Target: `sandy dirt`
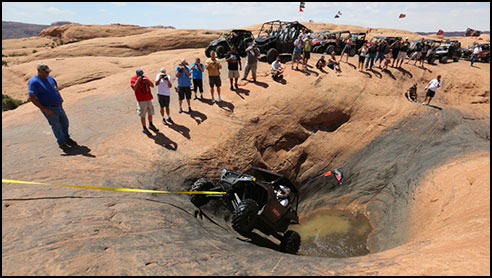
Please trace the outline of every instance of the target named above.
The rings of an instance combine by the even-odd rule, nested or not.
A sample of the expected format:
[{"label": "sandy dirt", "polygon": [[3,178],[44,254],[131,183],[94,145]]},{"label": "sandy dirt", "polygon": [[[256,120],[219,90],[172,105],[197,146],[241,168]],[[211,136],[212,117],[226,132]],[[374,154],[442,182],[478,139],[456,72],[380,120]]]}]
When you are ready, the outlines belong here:
[{"label": "sandy dirt", "polygon": [[[27,98],[27,82],[35,73],[35,66],[40,60],[48,64],[64,98],[64,107],[70,120],[70,134],[81,145],[68,153],[59,150],[48,123],[35,106],[29,103],[2,114],[2,178],[51,183],[170,190],[188,190],[190,181],[203,176],[218,181],[220,168],[243,170],[253,164],[285,174],[297,184],[301,193],[300,211],[301,223],[326,209],[337,209],[366,216],[373,228],[367,239],[368,255],[348,258],[338,258],[290,255],[279,252],[275,241],[257,234],[251,239],[243,238],[233,231],[223,213],[210,206],[204,211],[212,220],[195,218],[189,196],[101,191],[37,185],[2,184],[2,274],[9,275],[490,275],[490,64],[478,63],[473,68],[464,59],[456,63],[427,65],[425,70],[406,63],[402,69],[389,68],[389,73],[377,69],[362,74],[355,69],[357,57],[350,57],[349,64],[341,63],[343,72],[340,76],[315,70],[314,65],[320,54],[313,54],[307,72],[292,70],[287,63],[284,83],[275,82],[269,76],[269,66],[262,60],[258,67],[258,82],[239,81],[239,90],[230,92],[225,61],[222,60],[222,103],[211,105],[208,82],[204,82],[205,100],[191,100],[193,112],[178,113],[177,93],[171,92],[171,116],[176,124],[162,125],[154,89],[155,125],[160,129],[149,137],[142,133],[134,95],[129,85],[136,68],[142,68],[152,80],[162,66],[170,72],[183,57],[191,63],[197,57],[205,61],[204,46],[223,30],[130,29],[118,33],[117,26],[88,26],[92,37],[53,48],[45,45],[59,38],[41,37],[3,41],[3,54],[27,50],[28,56],[7,57],[8,67],[2,66],[2,93],[21,99]],[[402,94],[413,82],[418,82],[419,100],[423,100],[425,85],[440,73],[444,83],[429,106],[409,102]],[[322,172],[343,166],[345,177],[344,186],[337,186],[320,176]],[[398,35],[419,38],[417,34],[401,30],[373,29],[372,34]],[[326,28],[358,30],[366,27],[315,25],[309,27],[316,31]],[[61,38],[77,39],[79,30],[66,28]],[[245,29],[257,31],[261,26],[253,25]],[[109,30],[110,36],[101,35],[101,30]]]}]

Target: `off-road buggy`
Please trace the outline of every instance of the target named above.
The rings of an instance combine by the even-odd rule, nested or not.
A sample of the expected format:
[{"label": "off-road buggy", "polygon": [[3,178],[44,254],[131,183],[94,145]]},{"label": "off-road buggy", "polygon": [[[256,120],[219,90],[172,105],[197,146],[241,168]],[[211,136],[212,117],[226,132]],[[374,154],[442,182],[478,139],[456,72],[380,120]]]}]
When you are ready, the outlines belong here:
[{"label": "off-road buggy", "polygon": [[312,31],[296,21],[291,22],[276,20],[274,21],[265,22],[262,26],[255,41],[260,53],[266,55],[266,61],[270,64],[276,59],[279,54],[292,53],[294,48],[294,42],[299,36],[302,29],[306,29],[306,33],[312,33]]},{"label": "off-road buggy", "polygon": [[[300,224],[297,213],[298,201],[298,192],[295,186],[283,175],[272,172],[264,169],[253,167],[241,173],[226,169],[221,169],[221,178],[217,185],[203,178],[198,179],[192,186],[190,191],[200,191],[225,192],[225,194],[201,194],[191,195],[191,201],[195,206],[200,208],[206,204],[212,199],[218,199],[222,201],[226,208],[232,212],[231,224],[233,229],[240,234],[246,237],[251,237],[253,229],[257,229],[267,235],[272,235],[280,241],[280,250],[287,253],[296,254],[299,249],[301,240],[300,235],[296,232],[291,230],[287,230],[290,224]],[[284,207],[277,198],[277,192],[281,186],[289,188],[291,193],[288,196],[288,204]]]},{"label": "off-road buggy", "polygon": [[488,43],[474,42],[473,44],[467,47],[463,50],[463,58],[466,60],[470,60],[474,49],[478,44],[482,49],[482,53],[478,55],[477,60],[482,62],[489,63],[490,61],[490,44]]},{"label": "off-road buggy", "polygon": [[237,29],[235,30],[228,30],[223,32],[218,38],[214,40],[206,47],[205,52],[206,56],[210,58],[210,52],[215,50],[218,58],[222,58],[231,50],[231,46],[235,46],[238,52],[241,57],[246,57],[246,49],[248,45],[255,39],[250,31]]},{"label": "off-road buggy", "polygon": [[323,47],[326,40],[331,39],[330,32],[331,31],[319,31],[321,32],[314,33],[313,37],[312,44],[311,52],[316,53],[323,53],[325,49]]},{"label": "off-road buggy", "polygon": [[[321,53],[324,53],[331,54],[334,50],[336,55],[341,54],[342,51],[345,45],[345,44],[344,40],[351,35],[350,31],[336,31],[338,32],[333,32],[329,34],[328,38],[322,42],[321,46],[319,47],[318,51],[321,51]],[[349,55],[352,56],[356,54],[356,50],[354,48]]]},{"label": "off-road buggy", "polygon": [[433,64],[437,59],[441,63],[447,63],[448,59],[452,59],[454,62],[458,62],[462,55],[461,42],[454,40],[449,40],[442,43],[437,47],[427,56],[427,60],[429,64]]}]

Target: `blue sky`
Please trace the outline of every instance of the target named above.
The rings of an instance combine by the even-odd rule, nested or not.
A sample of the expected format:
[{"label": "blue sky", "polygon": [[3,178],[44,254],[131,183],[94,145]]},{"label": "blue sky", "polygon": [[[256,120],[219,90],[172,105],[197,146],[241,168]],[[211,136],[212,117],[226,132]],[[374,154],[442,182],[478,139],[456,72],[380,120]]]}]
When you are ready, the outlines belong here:
[{"label": "blue sky", "polygon": [[[416,32],[435,32],[440,29],[447,31],[464,31],[467,27],[484,31],[490,31],[490,2],[351,2],[306,2],[304,12],[299,12],[299,2],[148,2],[2,2],[2,21],[12,21],[48,25],[56,21],[69,21],[85,24],[109,24],[116,23],[146,26],[162,25],[188,29],[222,29],[239,28],[278,19],[287,20],[309,21],[353,25],[376,28],[390,28],[401,29]],[[333,18],[337,11],[342,11],[342,16],[337,19]],[[406,18],[398,19],[400,13],[406,14]]]}]

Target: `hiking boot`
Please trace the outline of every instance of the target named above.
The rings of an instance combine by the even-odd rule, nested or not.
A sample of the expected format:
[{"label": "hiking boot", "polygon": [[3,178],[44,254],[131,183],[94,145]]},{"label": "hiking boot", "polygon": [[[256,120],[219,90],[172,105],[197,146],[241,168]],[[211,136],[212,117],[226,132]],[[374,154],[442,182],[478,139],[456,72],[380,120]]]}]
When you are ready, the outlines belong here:
[{"label": "hiking boot", "polygon": [[233,86],[231,86],[230,89],[231,91],[234,90]]},{"label": "hiking boot", "polygon": [[166,119],[163,117],[162,120],[163,124],[166,125],[167,125]]},{"label": "hiking boot", "polygon": [[149,128],[155,131],[158,131],[158,129],[154,126],[152,122],[149,123]]},{"label": "hiking boot", "polygon": [[203,94],[201,94],[200,99],[203,100],[204,98],[203,99]]},{"label": "hiking boot", "polygon": [[148,128],[144,126],[142,130],[143,133],[147,135],[151,135],[150,131],[147,129]]},{"label": "hiking boot", "polygon": [[193,100],[197,100],[197,95],[195,93]]},{"label": "hiking boot", "polygon": [[67,144],[71,146],[76,146],[78,145],[77,142],[76,142],[70,138],[69,137],[66,141],[66,145]]},{"label": "hiking boot", "polygon": [[219,103],[222,101],[219,95],[218,100]]},{"label": "hiking boot", "polygon": [[181,107],[179,107],[179,113],[182,113],[183,111]]},{"label": "hiking boot", "polygon": [[66,144],[59,144],[59,148],[65,151],[68,150],[72,149],[71,148],[71,146],[65,143]]},{"label": "hiking boot", "polygon": [[167,121],[170,123],[174,123],[173,120],[169,117],[168,116]]},{"label": "hiking boot", "polygon": [[213,104],[215,103],[215,99],[213,98],[211,101],[212,105]]},{"label": "hiking boot", "polygon": [[190,106],[187,108],[189,109],[188,112],[192,112],[192,110]]},{"label": "hiking boot", "polygon": [[235,84],[235,89],[238,90],[239,89],[237,84]]}]

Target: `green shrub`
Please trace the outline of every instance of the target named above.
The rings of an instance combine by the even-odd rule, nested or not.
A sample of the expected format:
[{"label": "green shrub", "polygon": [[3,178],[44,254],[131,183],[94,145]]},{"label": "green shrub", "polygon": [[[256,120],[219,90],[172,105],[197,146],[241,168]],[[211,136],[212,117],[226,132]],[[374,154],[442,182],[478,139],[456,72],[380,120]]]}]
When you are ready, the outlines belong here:
[{"label": "green shrub", "polygon": [[32,52],[33,54],[38,52],[36,51],[38,50],[33,50]]},{"label": "green shrub", "polygon": [[6,61],[2,60],[2,66],[8,66],[8,63]]},{"label": "green shrub", "polygon": [[24,101],[16,99],[13,98],[7,95],[2,94],[2,111],[12,110],[23,104],[27,103],[29,101]]}]

